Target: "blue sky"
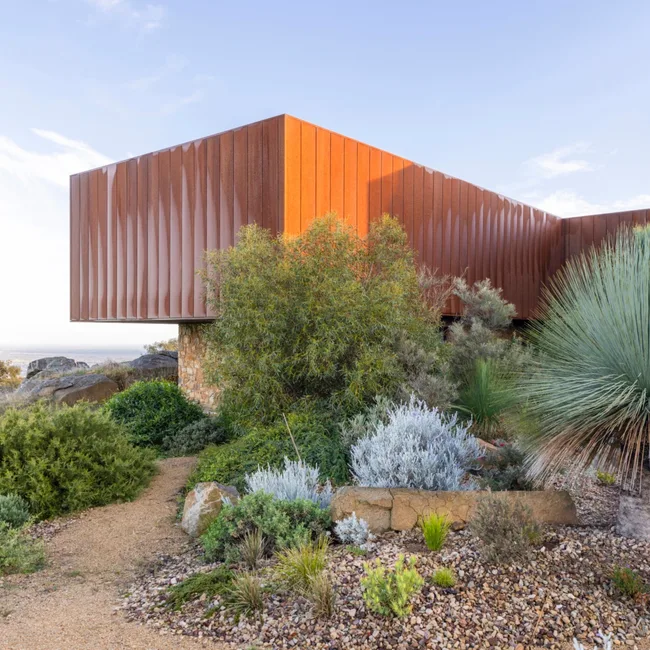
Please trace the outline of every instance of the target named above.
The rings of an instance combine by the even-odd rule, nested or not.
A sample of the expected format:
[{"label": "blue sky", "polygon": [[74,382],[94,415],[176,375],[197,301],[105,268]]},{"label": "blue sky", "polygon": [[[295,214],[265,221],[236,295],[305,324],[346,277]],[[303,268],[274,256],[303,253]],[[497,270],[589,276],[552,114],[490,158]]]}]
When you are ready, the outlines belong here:
[{"label": "blue sky", "polygon": [[170,326],[68,324],[68,250],[67,177],[71,173],[286,112],[564,216],[650,206],[650,8],[647,0],[620,2],[584,1],[348,2],[244,2],[156,0],[30,0],[4,3],[0,32],[0,278],[0,344],[134,345],[175,333]]}]

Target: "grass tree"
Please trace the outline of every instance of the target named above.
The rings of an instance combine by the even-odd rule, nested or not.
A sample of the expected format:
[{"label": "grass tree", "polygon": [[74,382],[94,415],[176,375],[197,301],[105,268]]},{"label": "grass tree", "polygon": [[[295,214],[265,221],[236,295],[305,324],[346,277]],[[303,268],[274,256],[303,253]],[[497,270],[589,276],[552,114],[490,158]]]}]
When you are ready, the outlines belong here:
[{"label": "grass tree", "polygon": [[535,437],[536,458],[531,468],[536,477],[545,477],[564,467],[585,468],[595,462],[600,468],[614,470],[628,487],[638,486],[644,463],[648,457],[650,438],[650,227],[621,231],[616,238],[569,261],[547,290],[540,317],[532,326],[531,337],[540,354],[538,367],[527,382],[527,393],[533,414],[537,417],[541,429]]}]

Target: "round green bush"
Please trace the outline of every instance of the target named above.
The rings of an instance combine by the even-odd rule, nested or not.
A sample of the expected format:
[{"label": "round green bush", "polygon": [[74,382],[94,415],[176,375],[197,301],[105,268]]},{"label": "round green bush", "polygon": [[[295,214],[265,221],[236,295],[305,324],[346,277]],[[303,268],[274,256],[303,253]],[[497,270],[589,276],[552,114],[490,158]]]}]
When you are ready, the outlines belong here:
[{"label": "round green bush", "polygon": [[[228,443],[217,446],[209,446],[200,455],[197,467],[190,479],[190,486],[198,482],[213,481],[235,486],[241,492],[245,487],[245,475],[254,472],[260,467],[283,468],[284,458],[297,459],[296,452],[285,423],[281,421],[267,427],[253,428],[247,433]],[[311,413],[295,413],[288,416],[288,422],[302,460],[309,465],[320,468],[321,479],[330,479],[336,484],[342,484],[348,481],[349,476],[346,453],[337,431],[329,429]]]},{"label": "round green bush", "polygon": [[265,542],[265,552],[270,553],[277,548],[290,548],[298,546],[306,541],[315,540],[332,526],[329,510],[324,510],[314,503],[306,500],[282,501],[269,494],[262,492],[256,492],[245,496],[235,505],[225,503],[216,519],[200,539],[209,560],[221,560],[231,557],[236,552],[237,546],[249,532],[260,530]]},{"label": "round green bush", "polygon": [[23,498],[16,494],[8,494],[6,495],[0,494],[0,525],[5,524],[12,528],[20,528],[25,525],[30,518],[30,514],[28,504]]},{"label": "round green bush", "polygon": [[32,514],[38,518],[47,518],[93,506],[133,499],[149,481],[155,470],[154,455],[151,451],[139,449],[132,445],[121,427],[104,412],[85,403],[57,407],[41,402],[22,409],[9,409],[0,418],[0,493],[17,494],[28,502]]},{"label": "round green bush", "polygon": [[161,446],[165,438],[175,435],[190,423],[203,419],[206,415],[198,404],[189,400],[177,385],[166,381],[157,380],[136,382],[124,391],[116,394],[106,403],[105,408],[114,420],[125,427],[134,443],[144,446]]},{"label": "round green bush", "polygon": [[192,455],[201,451],[210,445],[218,445],[228,441],[232,436],[231,428],[222,416],[206,417],[189,424],[177,433],[166,437],[163,441],[163,449],[171,455],[179,456]]}]

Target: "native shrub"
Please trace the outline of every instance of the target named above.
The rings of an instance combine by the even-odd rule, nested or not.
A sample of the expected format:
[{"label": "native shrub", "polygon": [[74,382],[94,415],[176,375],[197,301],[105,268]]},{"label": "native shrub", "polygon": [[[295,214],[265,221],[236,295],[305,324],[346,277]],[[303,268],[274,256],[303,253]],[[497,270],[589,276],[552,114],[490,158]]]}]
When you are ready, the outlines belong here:
[{"label": "native shrub", "polygon": [[26,524],[30,518],[29,506],[23,498],[15,494],[10,494],[4,495],[0,494],[0,526],[4,524],[11,528],[20,528]]},{"label": "native shrub", "polygon": [[9,361],[0,360],[0,387],[4,387],[15,388],[19,386],[21,382],[20,373],[20,368]]},{"label": "native shrub", "polygon": [[532,473],[543,478],[566,466],[576,469],[586,468],[595,462],[603,470],[618,471],[632,483],[637,479],[648,451],[650,426],[650,274],[650,227],[633,231],[623,230],[617,238],[571,259],[553,279],[545,294],[539,321],[532,323],[530,336],[539,353],[539,363],[524,385],[525,396],[529,399],[531,413],[539,422],[539,435],[532,438],[537,454]]},{"label": "native shrub", "polygon": [[316,540],[330,528],[331,522],[329,512],[310,501],[281,501],[269,494],[262,492],[256,492],[245,496],[236,504],[224,504],[219,515],[201,538],[201,542],[209,559],[224,559],[228,557],[238,556],[238,546],[248,532],[259,530],[266,541],[265,552],[270,555],[276,548],[290,548],[299,546],[310,540]]},{"label": "native shrub", "polygon": [[370,610],[385,616],[392,614],[400,618],[407,616],[412,610],[411,598],[422,589],[424,582],[415,567],[416,561],[415,557],[411,557],[407,564],[403,555],[400,555],[393,571],[387,571],[378,558],[375,564],[364,563],[365,576],[361,580],[364,601]]},{"label": "native shrub", "polygon": [[162,447],[166,453],[176,456],[186,456],[196,454],[210,445],[218,445],[228,441],[234,436],[231,426],[222,415],[215,417],[205,417],[190,423],[176,433],[167,436],[163,439]]},{"label": "native shrub", "polygon": [[436,490],[460,490],[469,486],[465,481],[467,471],[473,465],[480,454],[480,449],[474,437],[468,433],[467,426],[458,422],[456,415],[446,415],[434,408],[430,409],[422,402],[413,398],[408,404],[396,406],[389,410],[387,423],[377,425],[375,433],[360,440],[351,450],[351,470],[359,485],[373,487],[397,487]]},{"label": "native shrub", "polygon": [[213,600],[216,596],[222,596],[229,587],[233,579],[233,575],[232,571],[225,567],[221,566],[211,571],[197,573],[191,576],[179,583],[171,586],[167,591],[167,596],[165,600],[165,605],[175,610],[179,610],[187,603],[201,598],[205,598],[209,601]]},{"label": "native shrub", "polygon": [[619,593],[624,596],[631,598],[635,598],[642,594],[648,593],[650,590],[642,576],[633,570],[627,567],[615,566],[612,572],[612,582]]},{"label": "native shrub", "polygon": [[494,492],[499,491],[519,491],[532,490],[534,486],[528,477],[526,464],[527,454],[517,445],[497,440],[497,450],[487,453],[485,457],[481,459],[481,468],[479,474],[479,482],[483,488],[487,488]]},{"label": "native shrub", "polygon": [[481,542],[481,553],[486,561],[492,563],[503,563],[520,562],[528,559],[534,545],[541,540],[541,529],[535,521],[529,508],[518,501],[510,501],[505,498],[495,496],[482,498],[477,505],[476,510],[470,525],[470,530]]},{"label": "native shrub", "polygon": [[221,387],[224,407],[245,417],[274,422],[295,403],[305,399],[322,405],[326,411],[338,417],[357,412],[377,394],[395,394],[407,377],[395,351],[399,340],[406,338],[429,350],[439,344],[438,305],[430,308],[420,282],[406,234],[397,220],[386,216],[371,224],[367,238],[361,240],[344,221],[332,215],[314,220],[303,234],[276,238],[256,225],[242,228],[237,246],[224,251],[208,253],[207,296],[217,318],[207,331],[208,351],[205,367],[207,380]]},{"label": "native shrub", "polygon": [[45,560],[44,549],[41,541],[34,540],[22,529],[9,527],[6,523],[0,523],[0,576],[13,573],[31,573],[41,568]]},{"label": "native shrub", "polygon": [[361,547],[367,543],[371,536],[368,523],[363,519],[357,517],[355,511],[348,517],[336,522],[334,529],[336,535],[340,542],[344,544],[351,544],[357,547]]},{"label": "native shrub", "polygon": [[155,470],[153,455],[148,451],[136,448],[129,441],[122,428],[104,412],[84,403],[57,407],[44,403],[39,403],[20,409],[10,409],[0,416],[0,493],[15,493],[27,501],[33,514],[38,518],[46,518],[93,506],[133,499],[149,481]]},{"label": "native shrub", "polygon": [[322,508],[328,508],[333,495],[332,486],[328,480],[322,487],[319,481],[319,469],[310,466],[301,461],[291,461],[285,457],[283,470],[275,470],[269,467],[265,468],[260,468],[255,472],[246,476],[247,492],[254,492],[260,491],[271,494],[280,500],[288,501],[299,500],[308,500],[314,502]]},{"label": "native shrub", "polygon": [[114,420],[123,425],[133,441],[140,446],[160,446],[164,440],[174,436],[189,424],[205,417],[201,407],[187,398],[178,386],[166,381],[157,380],[136,382],[124,391],[116,394],[106,403],[105,408]]},{"label": "native shrub", "polygon": [[[251,429],[245,434],[225,444],[207,447],[200,455],[197,468],[190,479],[189,485],[202,481],[215,481],[229,485],[234,485],[240,492],[246,490],[245,477],[257,471],[259,467],[282,468],[285,457],[297,459],[295,448],[284,421],[280,421],[266,427],[260,426]],[[312,413],[291,413],[286,417],[302,461],[310,466],[319,468],[322,482],[330,478],[336,483],[345,483],[349,478],[346,455],[337,431],[332,425],[327,425],[322,418]]]},{"label": "native shrub", "polygon": [[167,340],[157,341],[152,344],[146,344],[144,347],[146,354],[158,354],[165,351],[178,351],[178,338],[172,338]]}]

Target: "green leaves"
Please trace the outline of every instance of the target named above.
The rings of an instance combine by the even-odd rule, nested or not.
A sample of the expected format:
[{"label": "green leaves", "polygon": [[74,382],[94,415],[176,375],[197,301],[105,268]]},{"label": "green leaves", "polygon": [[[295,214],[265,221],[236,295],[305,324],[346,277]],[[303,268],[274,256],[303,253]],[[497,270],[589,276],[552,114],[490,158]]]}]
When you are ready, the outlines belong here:
[{"label": "green leaves", "polygon": [[647,453],[650,428],[650,231],[646,228],[634,232],[622,231],[615,242],[610,242],[570,260],[548,289],[539,321],[533,324],[531,338],[540,352],[539,362],[532,377],[525,386],[533,414],[541,426],[540,435],[533,439],[539,456],[532,470],[539,476],[545,476],[568,464],[578,467],[588,466],[595,458],[602,467],[616,469],[633,482],[640,472],[643,456]]}]

